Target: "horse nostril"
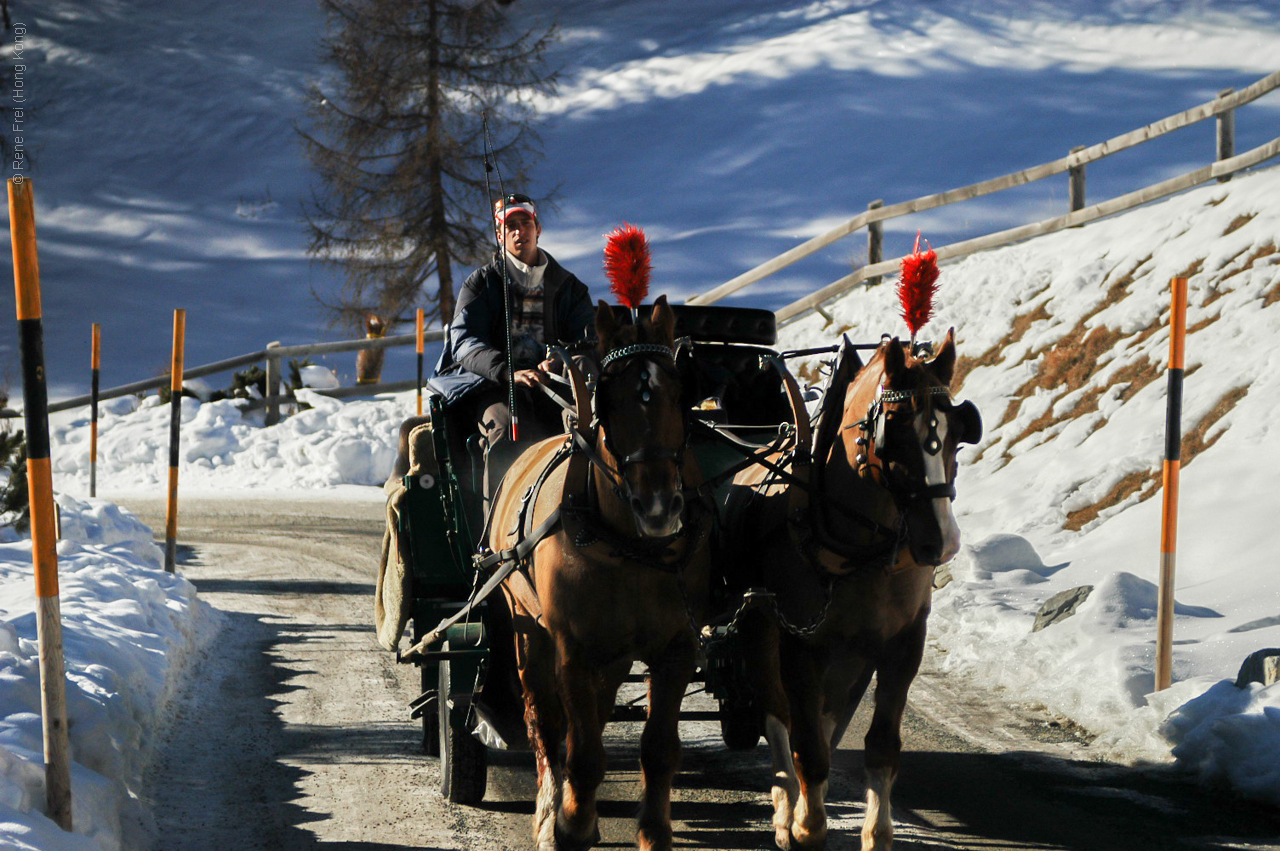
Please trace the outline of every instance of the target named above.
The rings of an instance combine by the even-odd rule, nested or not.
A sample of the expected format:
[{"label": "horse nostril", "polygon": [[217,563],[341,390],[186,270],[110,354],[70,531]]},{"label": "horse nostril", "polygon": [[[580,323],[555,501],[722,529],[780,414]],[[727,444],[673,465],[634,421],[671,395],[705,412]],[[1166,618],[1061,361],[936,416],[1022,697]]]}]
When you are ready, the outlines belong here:
[{"label": "horse nostril", "polygon": [[640,498],[636,497],[632,497],[631,502],[631,507],[634,514],[638,517],[644,517],[647,513],[644,504]]},{"label": "horse nostril", "polygon": [[670,514],[677,515],[682,513],[684,505],[684,498],[682,494],[676,491],[671,500],[670,507]]}]

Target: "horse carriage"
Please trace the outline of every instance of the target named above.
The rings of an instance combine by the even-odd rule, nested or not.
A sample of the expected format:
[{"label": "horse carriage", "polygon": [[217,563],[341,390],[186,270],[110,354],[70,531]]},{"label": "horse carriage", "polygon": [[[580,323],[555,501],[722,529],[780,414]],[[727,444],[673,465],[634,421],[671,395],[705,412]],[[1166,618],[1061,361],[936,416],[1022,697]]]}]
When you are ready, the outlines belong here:
[{"label": "horse carriage", "polygon": [[[486,599],[428,649],[416,649],[438,623],[467,605],[488,577],[476,568],[486,513],[507,468],[529,444],[503,441],[487,452],[470,424],[450,420],[437,395],[429,397],[430,426],[420,429],[413,440],[413,465],[403,480],[407,490],[400,520],[401,545],[413,575],[412,646],[399,659],[421,666],[422,694],[412,705],[412,716],[422,722],[424,752],[441,758],[441,792],[451,801],[473,805],[484,797],[487,750],[528,749],[519,694],[511,692],[511,625],[500,600]],[[691,434],[689,448],[704,476],[724,489],[748,455],[791,433],[795,420],[783,389],[783,376],[770,362],[777,359],[775,317],[771,311],[750,308],[673,306],[679,344],[677,362],[691,414],[702,426]],[[720,708],[713,712],[683,712],[682,720],[718,720],[726,746],[735,749],[754,748],[763,732],[763,722],[744,683],[724,624],[702,628],[706,650],[698,675]],[[611,721],[644,721],[644,707],[622,704],[613,707]],[[619,321],[629,322],[631,312],[618,308]],[[630,674],[627,681],[643,682],[643,674]]]},{"label": "horse carriage", "polygon": [[[591,387],[563,349],[565,434],[529,445],[503,440],[487,450],[434,400],[429,423],[409,434],[409,463],[395,532],[406,571],[413,644],[398,659],[421,665],[423,691],[412,710],[422,720],[425,749],[441,758],[441,791],[451,802],[477,803],[485,796],[487,750],[533,746],[538,777],[533,834],[539,851],[590,848],[599,838],[595,795],[604,775],[603,725],[612,720],[643,720],[640,755],[643,784],[636,843],[644,851],[671,849],[670,791],[679,756],[678,720],[717,718],[729,748],[752,748],[764,733],[771,744],[775,842],[783,849],[823,847],[826,836],[825,798],[831,755],[874,676],[875,709],[866,741],[867,805],[863,850],[888,848],[892,841],[889,799],[901,752],[900,726],[908,689],[923,653],[933,570],[959,550],[959,533],[951,513],[958,448],[982,436],[977,408],[949,394],[956,357],[953,333],[939,347],[915,343],[937,272],[931,253],[916,254],[928,287],[900,290],[912,339],[778,353],[774,314],[758,309],[645,304],[625,286],[613,288],[627,308],[597,307],[600,371]],[[814,415],[784,362],[789,356],[831,354],[831,368]],[[719,703],[714,713],[681,713],[685,690],[696,677]],[[648,683],[648,708],[616,704],[620,685],[640,678]]]}]

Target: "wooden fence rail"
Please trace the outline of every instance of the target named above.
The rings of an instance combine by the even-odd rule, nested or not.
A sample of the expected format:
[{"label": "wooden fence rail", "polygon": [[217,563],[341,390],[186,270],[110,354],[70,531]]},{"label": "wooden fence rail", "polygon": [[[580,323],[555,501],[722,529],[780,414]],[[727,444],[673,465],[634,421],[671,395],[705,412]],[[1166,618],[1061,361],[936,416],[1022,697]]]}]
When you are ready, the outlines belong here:
[{"label": "wooden fence rail", "polygon": [[[1093,162],[1208,118],[1219,117],[1217,155],[1224,162],[1234,162],[1234,110],[1280,87],[1280,70],[1237,92],[1227,90],[1211,101],[1095,145],[1072,149],[1067,156],[1020,171],[950,190],[886,206],[874,201],[868,209],[838,226],[799,245],[718,286],[688,299],[689,304],[712,304],[783,269],[864,227],[870,230],[869,265],[825,288],[786,307],[779,314],[779,321],[795,316],[793,308],[803,302],[811,309],[832,296],[815,299],[822,292],[839,293],[858,282],[896,271],[898,261],[878,262],[877,237],[880,231],[876,225],[886,220],[969,200],[1067,172],[1071,172],[1074,191],[1070,209],[1080,213],[1094,209],[1084,207],[1084,165]],[[973,244],[978,240],[969,240],[950,247]],[[1237,168],[1214,175],[1224,178]],[[992,245],[983,245],[967,249],[973,252]],[[857,281],[849,281],[859,273],[863,274]],[[1030,235],[1050,231],[1033,231]],[[1041,224],[1026,226],[1035,229]]]},{"label": "wooden fence rail", "polygon": [[[1211,180],[1221,178],[1280,155],[1280,136],[1267,143],[1238,156],[1065,215],[950,244],[936,249],[939,262],[1076,226],[1131,209]],[[902,258],[895,259],[864,267],[776,311],[778,323],[791,320],[875,276],[895,273],[900,267]]]},{"label": "wooden fence rail", "polygon": [[[290,346],[270,346],[264,349],[185,370],[183,379],[191,379],[224,372],[257,363],[275,361],[278,376],[280,359],[380,348],[416,345],[417,334],[393,336]],[[170,381],[169,376],[158,376],[101,391],[97,396],[100,401],[131,395],[161,388]],[[365,385],[358,388],[341,388],[331,391],[315,391],[330,396],[364,395],[412,388],[414,382],[397,382],[393,384]],[[63,411],[90,404],[92,396],[88,394],[58,401],[49,405],[49,412]],[[443,339],[443,331],[431,331],[424,334],[425,341],[437,341]],[[0,418],[18,417],[22,414],[12,411],[0,411]],[[269,392],[268,397],[277,395]]]}]

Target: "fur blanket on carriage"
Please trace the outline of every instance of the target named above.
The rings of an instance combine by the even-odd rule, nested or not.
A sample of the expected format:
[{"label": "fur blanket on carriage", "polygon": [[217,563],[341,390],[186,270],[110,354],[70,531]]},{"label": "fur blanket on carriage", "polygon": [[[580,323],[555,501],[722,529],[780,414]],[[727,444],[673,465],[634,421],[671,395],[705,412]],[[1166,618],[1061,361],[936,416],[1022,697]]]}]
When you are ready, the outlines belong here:
[{"label": "fur blanket on carriage", "polygon": [[[375,593],[375,627],[378,643],[387,650],[397,650],[399,641],[409,621],[413,597],[411,569],[407,561],[400,530],[400,518],[407,492],[403,476],[398,472],[405,467],[402,460],[384,485],[386,495],[386,519]],[[423,423],[413,427],[402,442],[402,450],[408,453],[408,475],[418,476],[423,472],[423,461],[432,457],[430,423]]]}]

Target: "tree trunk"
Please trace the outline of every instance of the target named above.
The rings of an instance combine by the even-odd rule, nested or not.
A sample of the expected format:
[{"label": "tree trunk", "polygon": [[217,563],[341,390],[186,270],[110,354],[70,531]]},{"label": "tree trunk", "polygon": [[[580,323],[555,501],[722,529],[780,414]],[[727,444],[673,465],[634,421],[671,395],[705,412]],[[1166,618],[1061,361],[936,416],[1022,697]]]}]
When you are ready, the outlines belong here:
[{"label": "tree trunk", "polygon": [[437,0],[430,0],[428,12],[429,46],[427,92],[427,111],[430,158],[428,169],[428,178],[431,195],[431,207],[429,229],[434,245],[441,322],[452,321],[454,307],[454,297],[450,254],[447,243],[447,221],[444,199],[442,165],[440,154],[441,132],[439,70],[439,13]]},{"label": "tree trunk", "polygon": [[441,321],[445,323],[452,321],[454,311],[455,299],[450,255],[444,239],[442,237],[435,252],[437,263],[437,276],[439,284],[440,313]]}]

